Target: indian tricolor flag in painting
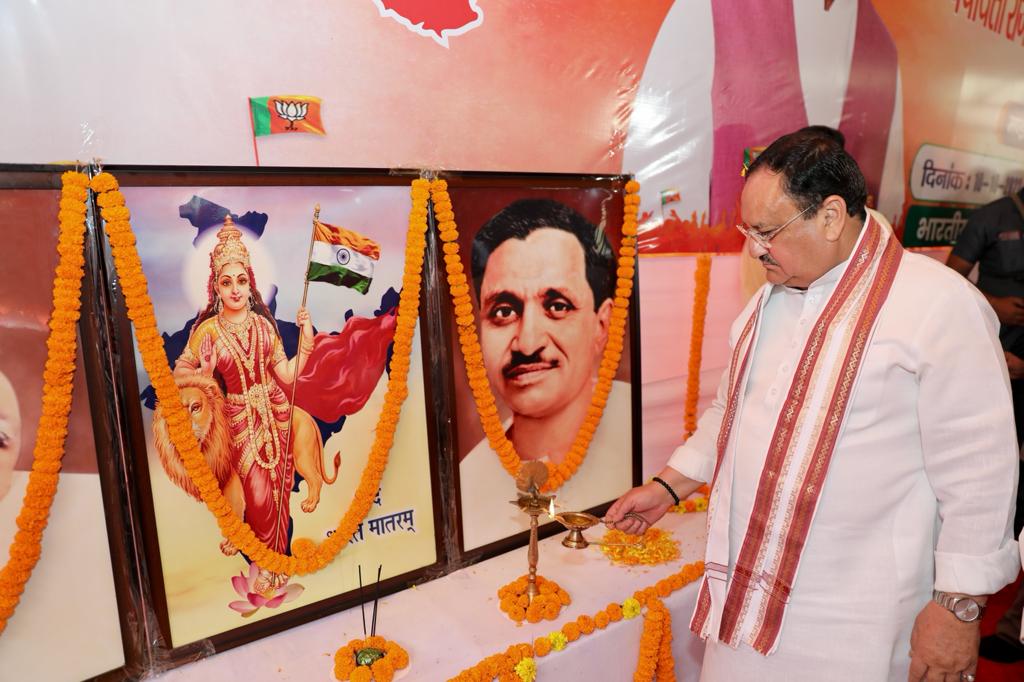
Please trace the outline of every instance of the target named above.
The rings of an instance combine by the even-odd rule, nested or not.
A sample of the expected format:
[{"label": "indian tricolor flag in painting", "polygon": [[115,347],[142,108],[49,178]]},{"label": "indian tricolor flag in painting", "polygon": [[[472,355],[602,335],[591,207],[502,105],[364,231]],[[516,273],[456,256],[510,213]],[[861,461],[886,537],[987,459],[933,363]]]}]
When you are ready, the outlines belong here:
[{"label": "indian tricolor flag in painting", "polygon": [[374,241],[353,231],[321,222],[317,220],[314,224],[314,241],[307,279],[311,282],[323,282],[352,288],[363,294],[368,292],[373,275],[374,263],[380,259],[380,246]]},{"label": "indian tricolor flag in painting", "polygon": [[321,118],[321,98],[297,95],[278,95],[280,96],[249,97],[252,120],[253,133],[256,137],[280,133],[295,132],[306,132],[324,135],[325,131]]}]

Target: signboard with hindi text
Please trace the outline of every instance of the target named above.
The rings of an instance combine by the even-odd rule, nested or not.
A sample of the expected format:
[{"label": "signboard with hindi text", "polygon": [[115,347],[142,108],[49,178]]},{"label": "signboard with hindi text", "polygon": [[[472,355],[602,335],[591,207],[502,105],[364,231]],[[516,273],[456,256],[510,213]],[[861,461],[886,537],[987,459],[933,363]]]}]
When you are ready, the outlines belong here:
[{"label": "signboard with hindi text", "polygon": [[1004,159],[932,144],[923,144],[917,151],[911,169],[909,182],[912,195],[916,200],[962,204],[983,205],[1024,188],[1024,161]]},{"label": "signboard with hindi text", "polygon": [[953,245],[965,226],[969,217],[974,209],[966,208],[914,204],[909,208],[903,234],[903,244],[907,247],[937,247]]}]

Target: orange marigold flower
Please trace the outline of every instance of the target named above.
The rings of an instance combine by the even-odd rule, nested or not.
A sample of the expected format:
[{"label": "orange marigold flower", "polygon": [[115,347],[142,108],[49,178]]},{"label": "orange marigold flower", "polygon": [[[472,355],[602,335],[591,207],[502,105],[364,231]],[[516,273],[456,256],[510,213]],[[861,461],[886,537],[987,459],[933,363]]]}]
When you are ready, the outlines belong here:
[{"label": "orange marigold flower", "polygon": [[542,657],[547,655],[551,650],[551,643],[548,637],[537,637],[534,642],[533,649],[534,655],[537,657]]},{"label": "orange marigold flower", "polygon": [[371,668],[364,666],[357,666],[350,674],[349,680],[352,682],[372,682],[373,677],[372,675]]}]

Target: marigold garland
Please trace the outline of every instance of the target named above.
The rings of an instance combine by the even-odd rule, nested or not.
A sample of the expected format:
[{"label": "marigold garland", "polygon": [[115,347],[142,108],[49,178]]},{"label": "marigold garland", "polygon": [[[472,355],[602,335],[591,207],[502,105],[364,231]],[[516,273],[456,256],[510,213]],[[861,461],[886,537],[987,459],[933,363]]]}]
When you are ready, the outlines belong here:
[{"label": "marigold garland", "polygon": [[650,682],[654,678],[659,682],[675,682],[674,659],[671,650],[671,614],[660,599],[653,599],[647,605],[639,648],[637,665],[633,678],[634,682]]},{"label": "marigold garland", "polygon": [[[456,324],[468,378],[483,430],[491,447],[508,473],[513,476],[517,475],[522,461],[508,437],[498,413],[491,387],[486,375],[467,278],[461,258],[454,212],[446,181],[438,179],[431,182],[430,191],[443,250]],[[598,378],[587,414],[562,462],[558,464],[548,462],[549,477],[541,489],[546,492],[556,490],[574,475],[585,458],[591,440],[601,419],[624,348],[623,341],[635,271],[637,220],[640,200],[638,183],[631,179],[625,186],[622,238],[619,251],[616,286],[607,341],[598,371]]]},{"label": "marigold garland", "polygon": [[527,593],[528,577],[524,575],[498,589],[501,610],[507,614],[509,618],[520,624],[524,619],[531,623],[537,623],[544,619],[555,620],[564,606],[568,606],[571,602],[570,595],[555,582],[538,575],[535,581],[541,593],[530,600]]},{"label": "marigold garland", "polygon": [[[363,682],[391,682],[396,672],[408,666],[410,657],[401,646],[380,636],[371,636],[365,639],[353,639],[335,652],[334,676],[340,681]],[[370,665],[356,665],[356,653],[365,648],[375,648],[384,652],[384,656]]]},{"label": "marigold garland", "polygon": [[701,253],[696,258],[695,283],[686,392],[684,418],[684,423],[687,439],[696,431],[697,411],[700,387],[700,372],[702,361],[702,349],[710,282],[711,254]]},{"label": "marigold garland", "polygon": [[171,440],[183,460],[187,472],[201,493],[204,502],[217,519],[222,535],[260,567],[276,573],[303,575],[319,570],[331,562],[346,545],[372,504],[387,462],[402,405],[408,393],[407,381],[412,341],[418,315],[427,216],[428,182],[422,179],[414,180],[411,188],[412,204],[409,218],[403,283],[398,310],[391,368],[385,399],[378,421],[373,444],[352,501],[333,534],[318,545],[308,541],[293,543],[291,556],[273,551],[257,538],[249,525],[237,516],[221,492],[193,434],[190,419],[179,399],[177,387],[168,364],[162,338],[157,325],[129,220],[130,215],[116,179],[110,173],[101,173],[92,180],[92,189],[99,194],[98,199],[130,318],[135,328],[137,344],[159,402],[163,406]]},{"label": "marigold garland", "polygon": [[504,652],[491,655],[452,678],[447,682],[479,682],[483,680],[515,680],[518,673],[516,666],[526,657],[541,658],[564,649],[571,643],[609,624],[644,613],[644,626],[634,680],[669,682],[674,680],[674,661],[671,649],[671,615],[661,600],[699,578],[704,573],[704,561],[699,561],[683,566],[680,570],[637,592],[621,604],[613,602],[593,616],[584,615],[566,623],[558,630],[537,639],[531,644],[513,644]]},{"label": "marigold garland", "polygon": [[58,262],[52,289],[52,310],[49,322],[48,353],[43,375],[42,408],[33,454],[33,462],[21,509],[16,520],[18,530],[9,549],[9,560],[0,572],[0,634],[4,630],[17,605],[41,553],[41,542],[58,484],[71,405],[77,343],[76,323],[80,316],[81,284],[84,273],[84,258],[83,254],[88,178],[80,172],[63,172],[59,209]]},{"label": "marigold garland", "polygon": [[[630,535],[616,529],[611,529],[605,532],[600,547],[602,553],[614,563],[627,566],[646,565],[658,565],[677,560],[680,556],[680,543],[673,536],[671,532],[655,527],[649,527],[642,536]],[[638,541],[642,542],[638,546],[634,546]]]}]

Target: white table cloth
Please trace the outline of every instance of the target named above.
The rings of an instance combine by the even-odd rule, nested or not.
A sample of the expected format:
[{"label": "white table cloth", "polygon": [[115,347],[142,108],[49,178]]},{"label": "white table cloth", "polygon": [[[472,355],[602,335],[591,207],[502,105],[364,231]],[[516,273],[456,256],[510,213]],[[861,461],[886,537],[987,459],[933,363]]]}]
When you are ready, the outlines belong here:
[{"label": "white table cloth", "polygon": [[[512,643],[533,641],[583,614],[593,615],[613,601],[619,602],[703,556],[706,514],[668,514],[659,526],[672,531],[681,545],[682,560],[663,566],[625,567],[612,565],[595,546],[575,551],[561,546],[562,533],[540,542],[539,574],[557,582],[571,594],[572,604],[560,613],[558,620],[518,626],[499,611],[497,588],[526,573],[528,550],[524,547],[380,600],[377,633],[401,644],[410,654],[410,667],[396,675],[396,680],[445,681],[493,653],[502,652]],[[346,642],[363,634],[360,609],[356,607],[171,671],[155,678],[163,682],[280,680],[284,681],[333,680],[333,653]],[[603,682],[630,681],[636,664],[643,617],[619,621],[569,644],[566,649],[537,659],[539,681],[599,680]],[[673,645],[677,677],[681,682],[698,681],[704,644],[689,633],[688,624],[696,599],[696,581],[664,599],[673,616]],[[589,539],[600,540],[603,526],[588,531]]]}]

